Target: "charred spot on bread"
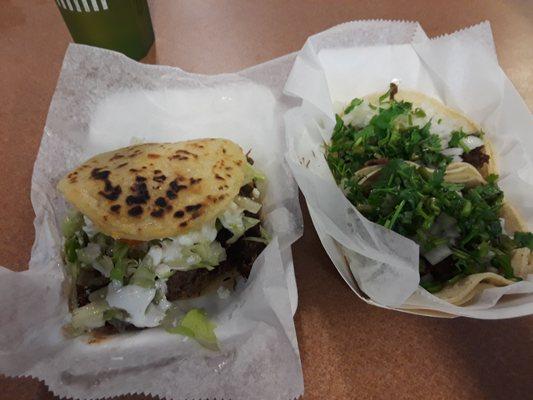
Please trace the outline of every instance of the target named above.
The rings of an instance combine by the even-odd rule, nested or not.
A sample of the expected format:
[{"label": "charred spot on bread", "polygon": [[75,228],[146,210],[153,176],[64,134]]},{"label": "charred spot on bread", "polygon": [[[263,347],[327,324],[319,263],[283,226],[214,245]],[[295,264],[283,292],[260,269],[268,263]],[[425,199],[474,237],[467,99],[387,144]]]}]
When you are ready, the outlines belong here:
[{"label": "charred spot on bread", "polygon": [[136,181],[131,187],[131,189],[134,194],[130,195],[126,198],[126,205],[141,204],[145,204],[150,199],[150,195],[147,186],[145,182],[143,182],[147,179],[141,176],[137,176]]},{"label": "charred spot on bread", "polygon": [[91,176],[93,179],[100,180],[105,180],[109,178],[110,172],[109,170],[101,170],[101,168],[94,168],[91,172]]},{"label": "charred spot on bread", "polygon": [[124,157],[125,156],[119,153],[117,153],[113,155],[109,160],[110,162]]},{"label": "charred spot on bread", "polygon": [[151,216],[154,217],[158,218],[162,217],[164,213],[164,209],[157,209],[159,210],[155,210],[150,213]]},{"label": "charred spot on bread", "polygon": [[191,212],[199,210],[202,206],[202,204],[200,203],[192,205],[190,205],[186,206],[185,209],[186,212]]},{"label": "charred spot on bread", "polygon": [[174,191],[172,192],[177,193],[180,191],[184,189],[188,189],[186,185],[177,184],[176,179],[169,184],[169,190]]},{"label": "charred spot on bread", "polygon": [[143,208],[139,205],[133,207],[128,210],[128,215],[133,216],[138,216],[142,214],[143,212]]},{"label": "charred spot on bread", "polygon": [[166,202],[165,198],[161,197],[159,197],[155,200],[155,204],[160,207],[164,207],[163,208],[167,206],[167,202]]}]

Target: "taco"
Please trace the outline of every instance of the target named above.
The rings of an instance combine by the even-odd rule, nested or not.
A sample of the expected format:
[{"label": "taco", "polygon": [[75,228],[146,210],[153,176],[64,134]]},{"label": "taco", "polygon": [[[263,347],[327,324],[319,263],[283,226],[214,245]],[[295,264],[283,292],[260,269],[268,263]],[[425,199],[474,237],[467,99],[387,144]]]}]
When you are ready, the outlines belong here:
[{"label": "taco", "polygon": [[247,277],[254,261],[267,242],[260,220],[263,175],[252,166],[253,160],[245,155],[240,147],[227,139],[203,139],[176,143],[151,143],[136,145],[97,155],[70,172],[59,182],[58,189],[74,210],[63,223],[65,265],[70,280],[71,332],[81,333],[105,326],[117,330],[160,326],[173,307],[172,301],[199,296],[212,288],[220,288],[222,281],[231,281],[237,274]]},{"label": "taco", "polygon": [[[462,114],[447,107],[437,100],[420,93],[406,90],[399,90],[395,84],[391,84],[389,91],[382,95],[376,94],[354,99],[336,117],[336,124],[328,151],[328,157],[334,176],[341,166],[354,172],[366,166],[377,165],[391,159],[398,158],[432,168],[455,162],[468,163],[478,170],[481,176],[485,178],[491,174],[497,173],[497,167],[491,143],[477,125]],[[339,166],[337,159],[345,159]],[[358,140],[351,140],[356,135]]]},{"label": "taco", "polygon": [[[498,187],[491,145],[485,138],[481,149],[487,162],[481,165],[470,162],[468,157],[454,160],[442,152],[442,144],[459,133],[475,132],[465,117],[424,96],[411,93],[403,97],[419,102],[414,108],[396,93],[394,99],[388,94],[377,99],[389,104],[377,109],[377,113],[367,119],[366,123],[352,125],[339,116],[330,144],[326,147],[326,157],[334,177],[352,204],[366,217],[415,241],[420,247],[420,285],[433,294],[455,305],[465,304],[487,287],[508,285],[525,278],[533,271],[533,237],[517,211],[504,200],[504,194]],[[345,110],[345,115],[357,114],[357,106],[373,104],[354,100]],[[448,135],[441,129],[437,135],[432,127],[437,116],[441,120],[440,125],[449,127]],[[421,119],[431,117],[422,127],[415,124],[414,115]],[[409,112],[398,111],[397,106]]]}]

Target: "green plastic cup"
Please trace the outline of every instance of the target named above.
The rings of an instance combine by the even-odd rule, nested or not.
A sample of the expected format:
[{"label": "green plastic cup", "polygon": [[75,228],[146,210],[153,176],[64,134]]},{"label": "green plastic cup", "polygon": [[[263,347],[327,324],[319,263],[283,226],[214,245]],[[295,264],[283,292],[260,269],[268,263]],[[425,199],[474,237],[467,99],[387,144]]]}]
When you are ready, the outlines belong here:
[{"label": "green plastic cup", "polygon": [[85,44],[118,51],[136,60],[143,58],[148,52],[154,41],[154,34],[148,5],[146,0],[55,0],[74,41],[78,43]]}]

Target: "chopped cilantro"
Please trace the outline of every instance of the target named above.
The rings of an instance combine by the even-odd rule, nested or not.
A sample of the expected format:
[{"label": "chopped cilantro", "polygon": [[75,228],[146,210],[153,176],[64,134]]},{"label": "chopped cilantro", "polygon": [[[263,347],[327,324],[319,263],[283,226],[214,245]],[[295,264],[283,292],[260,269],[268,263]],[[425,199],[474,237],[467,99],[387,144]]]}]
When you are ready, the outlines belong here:
[{"label": "chopped cilantro", "polygon": [[346,108],[345,107],[344,114],[347,114],[354,110],[355,108],[356,107],[363,103],[363,100],[358,98],[354,98]]},{"label": "chopped cilantro", "polygon": [[[452,249],[450,273],[441,279],[434,279],[422,285],[431,292],[439,291],[444,284],[470,274],[486,271],[489,266],[496,267],[504,277],[516,280],[510,262],[510,250],[519,247],[533,245],[533,233],[515,234],[514,242],[510,247],[507,242],[510,238],[502,233],[499,217],[500,210],[503,202],[503,194],[496,184],[496,176],[489,177],[486,185],[469,188],[444,181],[444,166],[432,172],[399,159],[392,159],[382,168],[370,187],[365,183],[361,184],[352,176],[344,176],[343,185],[349,199],[367,218],[416,241],[422,248],[428,250],[444,243]],[[432,229],[441,214],[447,215],[454,221],[459,237],[453,239],[432,234]]]},{"label": "chopped cilantro", "polygon": [[[327,160],[338,183],[344,175],[349,175],[362,168],[367,161],[382,158],[390,159],[397,158],[417,162],[433,168],[448,164],[452,159],[441,154],[442,148],[439,136],[430,132],[431,122],[427,123],[423,126],[413,125],[413,116],[420,117],[426,113],[418,108],[413,111],[411,102],[390,100],[386,105],[381,104],[367,126],[355,126],[344,123],[341,117],[337,115],[331,142],[327,149]],[[362,103],[362,99],[354,99],[345,110],[346,114]]]},{"label": "chopped cilantro", "polygon": [[470,150],[468,146],[467,146],[463,143],[463,139],[468,136],[466,133],[461,130],[459,131],[454,131],[451,133],[451,137],[448,143],[448,146],[452,148],[456,148],[458,147],[462,148],[465,153],[468,153]]},{"label": "chopped cilantro", "polygon": [[514,237],[514,241],[516,245],[517,249],[518,248],[526,247],[533,251],[533,233],[529,232],[515,232]]},{"label": "chopped cilantro", "polygon": [[[512,251],[517,248],[527,247],[533,250],[533,232],[516,232],[513,238],[503,233],[499,217],[503,201],[503,193],[497,185],[498,176],[494,175],[487,177],[486,184],[470,188],[463,185],[444,181],[445,169],[452,159],[441,154],[441,141],[439,136],[430,132],[431,120],[423,126],[413,125],[413,117],[423,118],[427,115],[421,108],[413,108],[410,102],[394,100],[392,84],[391,89],[380,98],[378,107],[368,104],[375,112],[367,126],[346,125],[340,116],[336,116],[336,122],[330,143],[326,148],[326,158],[335,179],[342,187],[348,199],[369,219],[416,241],[424,252],[439,246],[448,246],[452,254],[437,265],[432,265],[421,256],[420,273],[424,278],[421,285],[432,293],[437,292],[446,284],[451,284],[468,275],[487,271],[489,267],[497,268],[499,273],[508,279],[519,280],[514,274],[511,262]],[[376,173],[363,181],[361,176],[354,174],[373,160],[384,166]],[[448,146],[468,149],[462,141],[468,134],[460,130],[452,131]],[[344,112],[349,112],[362,103],[361,99],[353,99]],[[443,220],[449,224],[443,229]]]},{"label": "chopped cilantro", "polygon": [[422,118],[426,116],[426,113],[420,108],[416,108],[413,113],[413,115],[417,117]]}]

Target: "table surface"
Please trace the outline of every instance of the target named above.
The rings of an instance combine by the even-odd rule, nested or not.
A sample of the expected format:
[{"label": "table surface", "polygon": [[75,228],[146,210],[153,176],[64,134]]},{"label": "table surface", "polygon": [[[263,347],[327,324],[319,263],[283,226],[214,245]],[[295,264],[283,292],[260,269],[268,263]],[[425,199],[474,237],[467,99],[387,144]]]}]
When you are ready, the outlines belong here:
[{"label": "table surface", "polygon": [[[337,273],[320,244],[303,203],[305,236],[293,246],[299,297],[299,307],[295,319],[305,380],[305,399],[404,398],[422,397],[436,399],[526,399],[533,394],[533,317],[499,321],[481,321],[465,319],[441,320],[409,315],[369,306],[357,299]],[[533,1],[397,0],[393,2],[364,0],[324,2],[299,0],[287,1],[165,1],[152,2],[152,17],[156,33],[156,46],[145,61],[177,66],[192,72],[215,73],[235,71],[300,49],[308,36],[340,23],[356,19],[392,19],[418,21],[431,37],[487,20],[491,22],[500,63],[531,109],[533,102],[533,45]],[[0,264],[18,270],[25,269],[34,238],[29,194],[32,169],[65,50],[71,39],[53,0],[3,0],[0,15],[0,91],[2,100],[0,119],[0,187],[8,188],[0,198]],[[0,378],[0,399],[51,399],[55,397],[37,380]],[[126,396],[137,399],[143,396]]]}]

